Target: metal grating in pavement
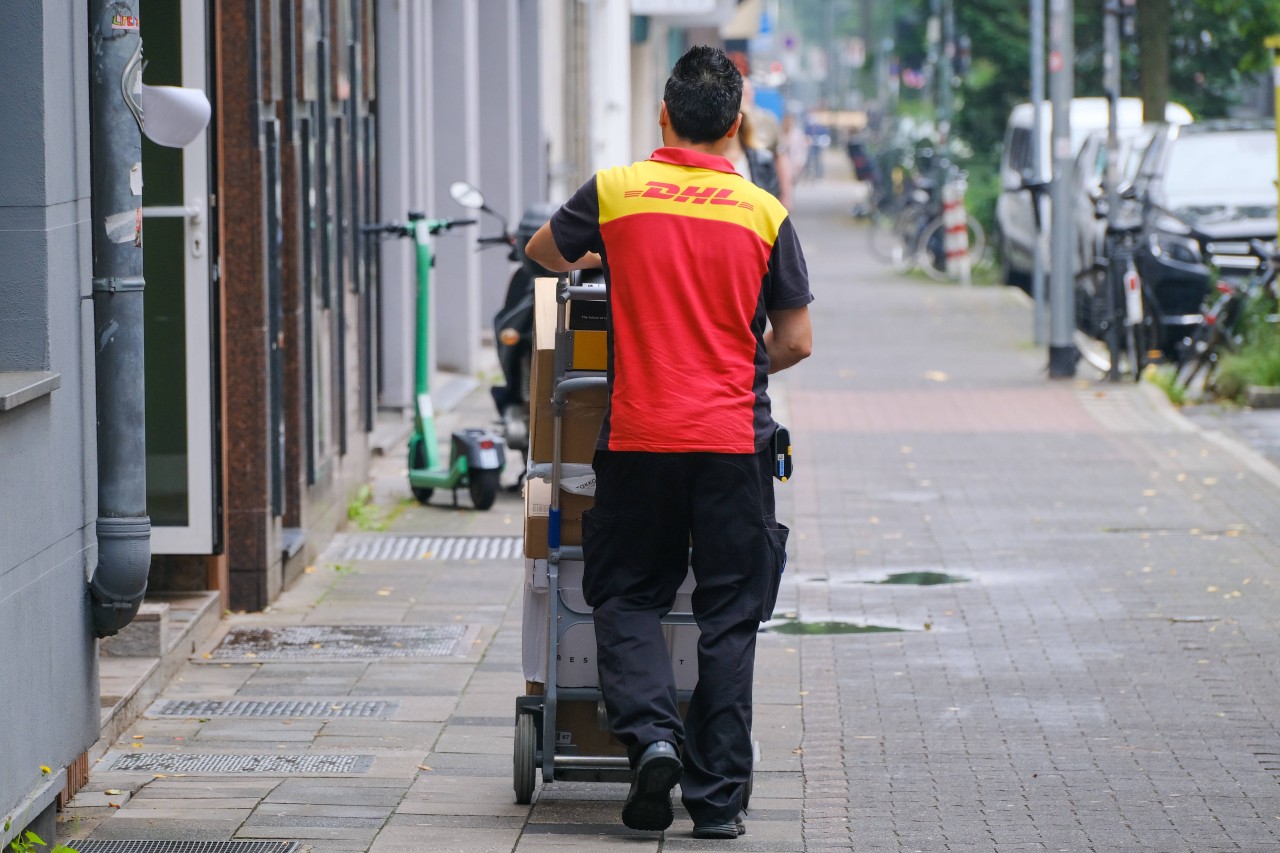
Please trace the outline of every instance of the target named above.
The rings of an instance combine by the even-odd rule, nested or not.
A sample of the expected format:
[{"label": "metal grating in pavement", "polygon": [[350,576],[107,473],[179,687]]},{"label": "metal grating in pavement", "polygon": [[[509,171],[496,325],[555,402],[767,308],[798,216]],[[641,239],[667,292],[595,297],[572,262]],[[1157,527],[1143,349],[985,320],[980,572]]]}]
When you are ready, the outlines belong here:
[{"label": "metal grating in pavement", "polygon": [[314,660],[318,659],[444,657],[454,655],[460,641],[469,629],[466,624],[426,625],[372,625],[336,626],[298,625],[238,628],[231,631],[211,654],[211,658],[217,660]]},{"label": "metal grating in pavement", "polygon": [[296,853],[299,849],[299,843],[290,841],[220,841],[152,840],[82,840],[73,842],[74,849],[80,853]]},{"label": "metal grating in pavement", "polygon": [[207,754],[130,752],[122,754],[110,765],[110,770],[124,772],[199,773],[327,773],[342,774],[368,772],[375,756],[350,754],[333,755],[311,754],[274,755],[270,754]]},{"label": "metal grating in pavement", "polygon": [[360,534],[347,536],[331,550],[331,559],[344,560],[489,560],[523,559],[523,538],[518,536],[452,536],[436,537]]},{"label": "metal grating in pavement", "polygon": [[148,716],[176,717],[297,717],[330,718],[384,718],[393,714],[399,707],[397,702],[356,700],[286,701],[244,700],[229,701],[215,700],[170,700],[158,703],[148,712]]}]

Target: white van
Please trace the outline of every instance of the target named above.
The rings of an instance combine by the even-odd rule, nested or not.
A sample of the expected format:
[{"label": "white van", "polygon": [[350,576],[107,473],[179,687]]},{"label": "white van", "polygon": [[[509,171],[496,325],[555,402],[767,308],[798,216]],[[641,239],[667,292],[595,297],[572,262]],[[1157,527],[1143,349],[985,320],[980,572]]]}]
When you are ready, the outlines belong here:
[{"label": "white van", "polygon": [[[1002,192],[997,202],[996,217],[1000,254],[1006,282],[1028,288],[1034,260],[1035,221],[1030,192],[1022,188],[1025,178],[1035,177],[1032,168],[1034,111],[1031,103],[1022,103],[1013,108],[1007,124],[1001,161]],[[1072,158],[1076,157],[1090,132],[1108,127],[1108,104],[1104,97],[1073,98],[1070,107]],[[1040,180],[1049,181],[1052,171],[1052,104],[1044,100],[1041,104]],[[1143,126],[1143,106],[1139,98],[1121,98],[1118,104],[1118,129],[1122,137],[1138,134]],[[1165,121],[1176,124],[1190,124],[1193,118],[1184,106],[1171,103],[1166,106]],[[1047,197],[1042,207],[1044,232],[1049,229]]]}]

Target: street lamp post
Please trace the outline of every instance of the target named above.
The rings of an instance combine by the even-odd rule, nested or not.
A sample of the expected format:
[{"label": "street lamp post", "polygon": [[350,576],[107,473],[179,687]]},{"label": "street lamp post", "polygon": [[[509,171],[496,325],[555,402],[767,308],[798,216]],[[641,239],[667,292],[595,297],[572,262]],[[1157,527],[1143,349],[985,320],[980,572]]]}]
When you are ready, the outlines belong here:
[{"label": "street lamp post", "polygon": [[1070,133],[1070,106],[1073,96],[1074,50],[1072,0],[1051,0],[1049,27],[1049,86],[1053,106],[1051,208],[1051,254],[1049,376],[1054,379],[1074,377],[1078,354],[1073,342],[1075,324],[1072,261],[1073,252],[1070,180],[1073,168],[1073,149]]},{"label": "street lamp post", "polygon": [[[1038,182],[1042,180],[1043,165],[1040,141],[1042,137],[1042,105],[1045,99],[1045,0],[1030,0],[1031,59],[1030,64],[1030,92],[1033,109],[1032,139],[1036,141],[1031,148],[1031,164],[1033,179]],[[1033,326],[1034,343],[1039,346],[1047,344],[1046,322],[1047,318],[1043,241],[1040,210],[1035,211],[1036,226],[1033,253],[1032,292],[1034,303]],[[1032,192],[1032,203],[1039,208],[1042,203],[1042,193]]]},{"label": "street lamp post", "polygon": [[[1276,125],[1278,158],[1280,158],[1280,34],[1266,38],[1265,44],[1273,53],[1273,64],[1272,75],[1274,94],[1274,111],[1277,118]],[[1278,207],[1278,218],[1280,218],[1280,207]],[[1280,168],[1280,161],[1277,166]]]}]

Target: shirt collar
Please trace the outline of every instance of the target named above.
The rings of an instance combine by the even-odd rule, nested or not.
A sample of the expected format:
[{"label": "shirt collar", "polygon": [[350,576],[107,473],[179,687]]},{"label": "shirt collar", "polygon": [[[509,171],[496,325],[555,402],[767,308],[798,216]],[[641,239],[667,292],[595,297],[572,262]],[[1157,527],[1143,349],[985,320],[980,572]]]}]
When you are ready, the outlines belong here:
[{"label": "shirt collar", "polygon": [[732,174],[737,174],[736,170],[730,161],[722,156],[710,154],[686,148],[668,146],[659,148],[652,153],[649,160],[681,166],[701,168]]}]

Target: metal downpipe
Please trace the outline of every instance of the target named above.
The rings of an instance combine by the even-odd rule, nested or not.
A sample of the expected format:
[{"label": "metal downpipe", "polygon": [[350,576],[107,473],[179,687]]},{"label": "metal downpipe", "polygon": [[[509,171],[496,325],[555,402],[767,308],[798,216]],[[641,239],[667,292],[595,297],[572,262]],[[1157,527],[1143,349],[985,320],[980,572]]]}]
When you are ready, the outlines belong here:
[{"label": "metal downpipe", "polygon": [[98,481],[98,562],[89,584],[95,632],[99,638],[114,635],[133,620],[145,594],[150,564],[150,520],[146,513],[146,473],[143,320],[143,271],[141,197],[141,132],[135,104],[141,86],[141,41],[138,27],[137,0],[90,0],[90,122],[91,134],[94,338],[96,389]]}]

